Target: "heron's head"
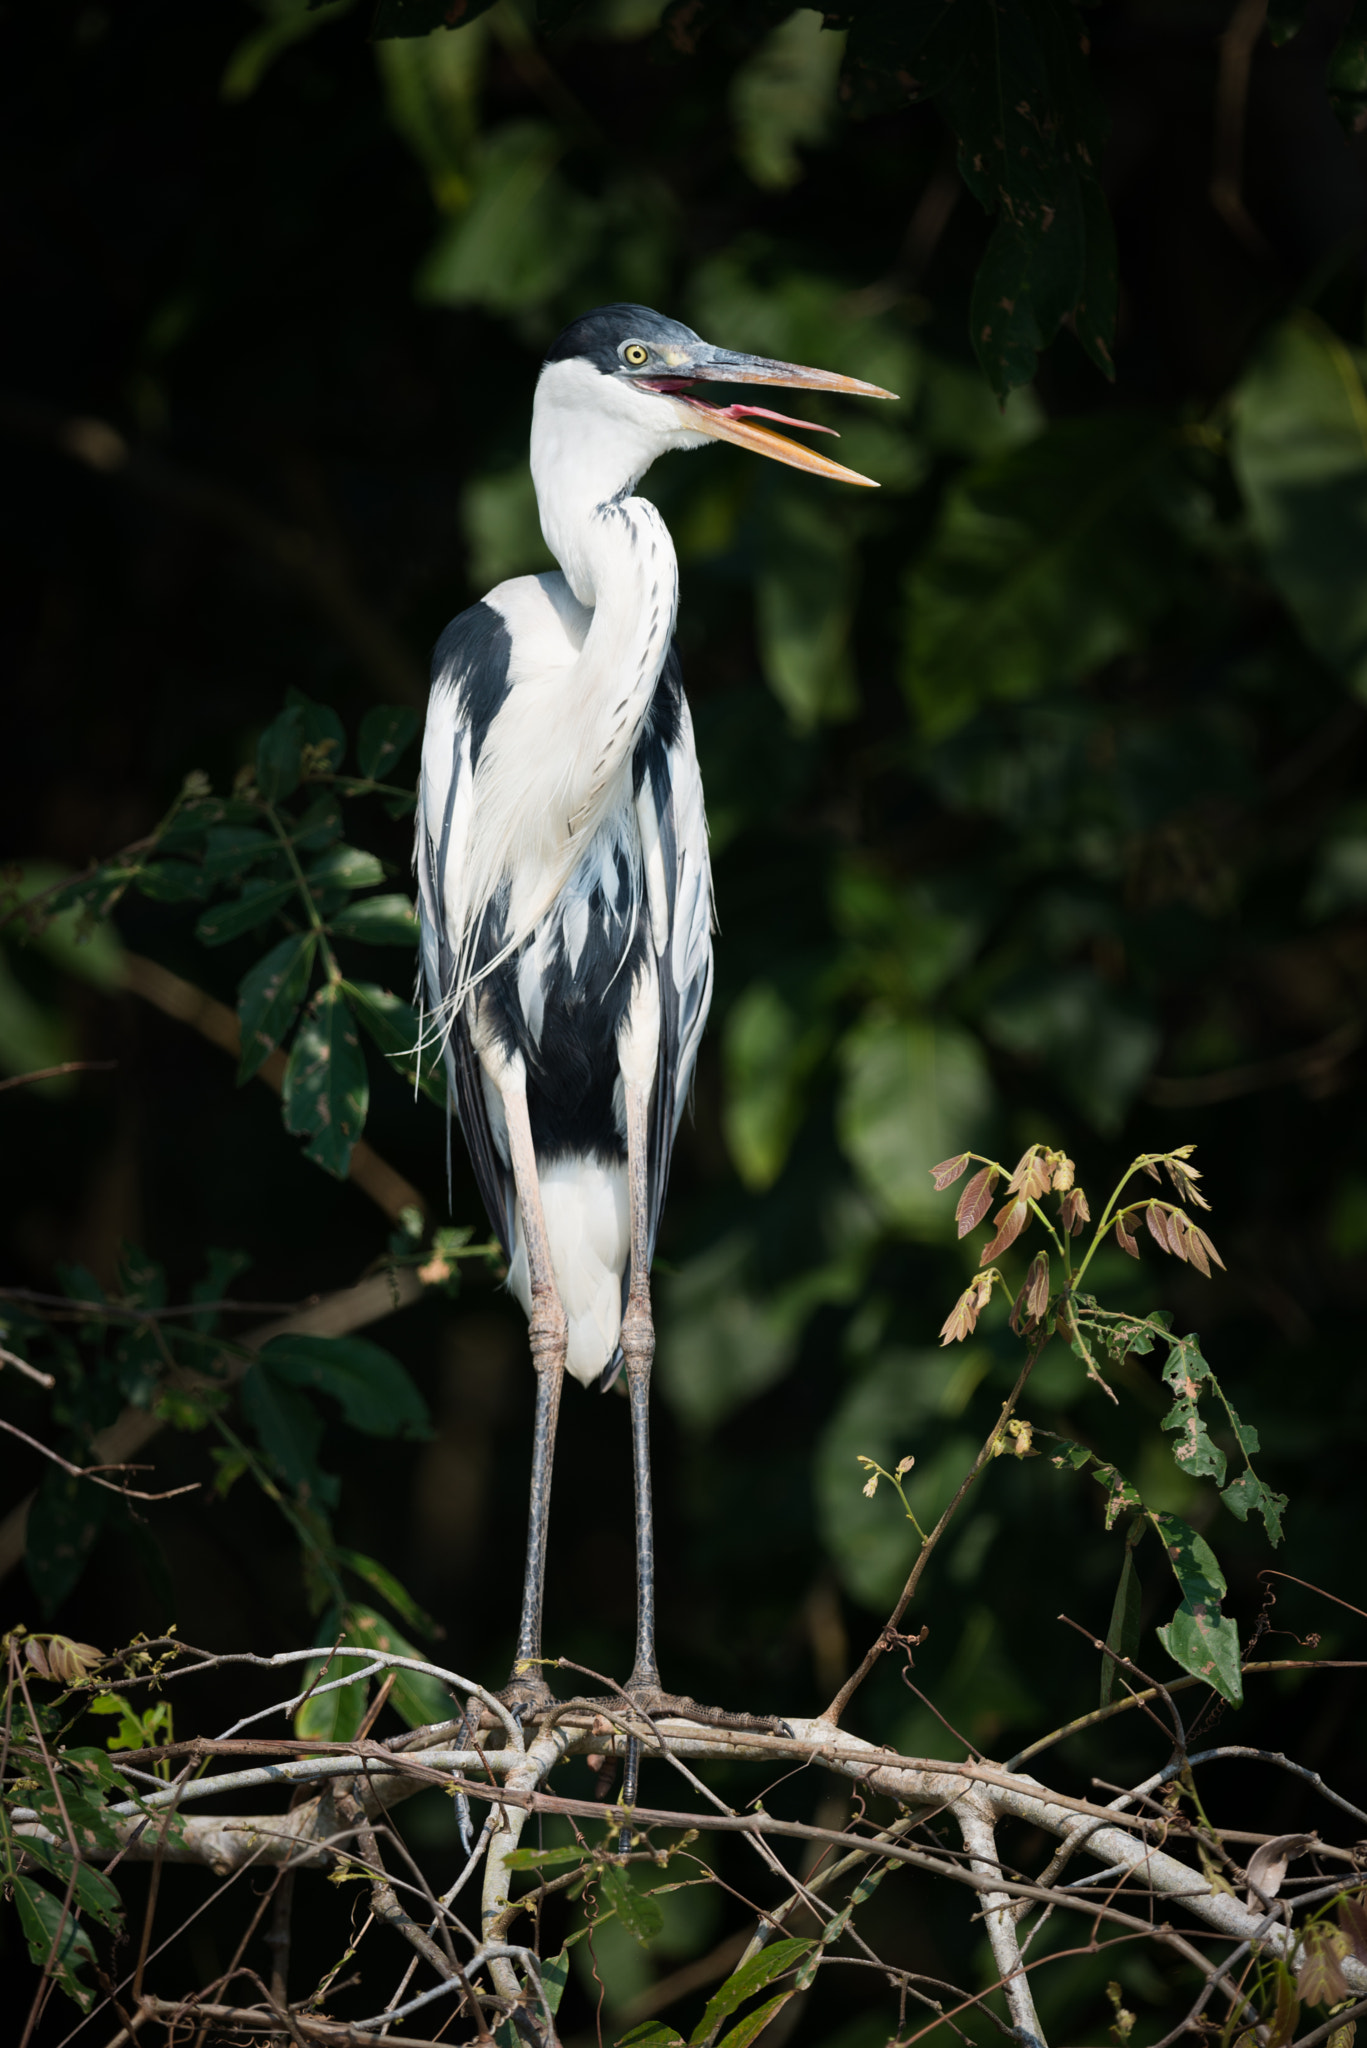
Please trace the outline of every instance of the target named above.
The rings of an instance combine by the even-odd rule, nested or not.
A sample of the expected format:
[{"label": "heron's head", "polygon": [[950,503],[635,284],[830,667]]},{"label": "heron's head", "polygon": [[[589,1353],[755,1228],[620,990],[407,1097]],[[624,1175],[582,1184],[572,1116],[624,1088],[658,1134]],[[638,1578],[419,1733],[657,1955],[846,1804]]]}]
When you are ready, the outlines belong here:
[{"label": "heron's head", "polygon": [[636,304],[616,304],[588,312],[565,329],[548,352],[538,383],[533,421],[532,462],[539,494],[572,475],[600,501],[633,484],[661,454],[723,440],[823,477],[864,485],[873,481],[773,431],[768,422],[827,433],[831,431],[759,406],[722,403],[698,390],[697,386],[763,384],[885,398],[896,395],[855,378],[715,347],[683,324]]}]

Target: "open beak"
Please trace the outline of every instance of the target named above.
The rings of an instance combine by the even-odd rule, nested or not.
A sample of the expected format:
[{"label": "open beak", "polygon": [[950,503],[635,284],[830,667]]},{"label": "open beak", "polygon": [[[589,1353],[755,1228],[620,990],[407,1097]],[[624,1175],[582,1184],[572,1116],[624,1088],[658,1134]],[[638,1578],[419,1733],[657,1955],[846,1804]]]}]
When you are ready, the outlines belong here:
[{"label": "open beak", "polygon": [[674,399],[688,428],[717,439],[728,441],[804,471],[841,481],[877,488],[876,482],[756,422],[765,420],[807,431],[831,433],[835,430],[796,419],[762,407],[735,404],[724,407],[696,394],[690,387],[696,382],[757,383],[889,399],[898,395],[866,382],[838,374],[701,345],[697,348],[679,349],[677,367],[671,362],[671,374],[640,379],[650,389]]}]

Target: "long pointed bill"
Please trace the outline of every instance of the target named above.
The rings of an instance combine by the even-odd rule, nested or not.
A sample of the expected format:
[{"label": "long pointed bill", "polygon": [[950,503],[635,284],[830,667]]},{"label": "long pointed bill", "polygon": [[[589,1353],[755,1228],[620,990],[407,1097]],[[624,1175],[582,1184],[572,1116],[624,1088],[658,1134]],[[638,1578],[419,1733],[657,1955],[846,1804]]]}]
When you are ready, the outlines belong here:
[{"label": "long pointed bill", "polygon": [[809,431],[832,433],[829,429],[762,408],[737,404],[726,408],[694,394],[688,387],[696,382],[759,383],[893,400],[897,395],[866,382],[834,373],[706,347],[686,353],[680,349],[676,373],[666,378],[642,379],[653,389],[674,399],[690,428],[714,438],[731,442],[796,468],[835,480],[876,488],[877,482],[755,422],[763,419]]}]

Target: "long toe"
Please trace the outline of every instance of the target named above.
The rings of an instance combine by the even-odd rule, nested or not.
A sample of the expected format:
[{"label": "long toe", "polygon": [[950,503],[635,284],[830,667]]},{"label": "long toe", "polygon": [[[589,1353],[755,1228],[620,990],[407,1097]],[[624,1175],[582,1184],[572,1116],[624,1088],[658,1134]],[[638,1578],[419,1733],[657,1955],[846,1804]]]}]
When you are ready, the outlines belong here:
[{"label": "long toe", "polygon": [[790,1738],[792,1730],[778,1717],[749,1715],[703,1704],[688,1696],[667,1692],[658,1686],[634,1686],[629,1684],[626,1689],[629,1698],[640,1710],[654,1718],[680,1718],[690,1720],[705,1726],[749,1732],[776,1734]]}]

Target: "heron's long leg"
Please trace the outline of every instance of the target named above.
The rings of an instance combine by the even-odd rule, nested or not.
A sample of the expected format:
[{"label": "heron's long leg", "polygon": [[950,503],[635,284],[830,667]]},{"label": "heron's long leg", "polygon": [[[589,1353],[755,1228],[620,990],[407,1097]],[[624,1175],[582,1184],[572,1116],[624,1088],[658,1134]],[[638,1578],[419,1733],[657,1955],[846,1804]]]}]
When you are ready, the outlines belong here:
[{"label": "heron's long leg", "polygon": [[624,1089],[627,1130],[631,1252],[628,1299],[620,1331],[630,1399],[634,1473],[638,1599],[636,1653],[628,1691],[659,1691],[659,1679],[655,1650],[655,1593],[652,1492],[649,1438],[649,1387],[655,1344],[649,1282],[648,1094],[628,1081]]},{"label": "heron's long leg", "polygon": [[524,1590],[513,1676],[541,1695],[548,1691],[532,1666],[541,1653],[541,1627],[553,1454],[569,1330],[553,1273],[527,1106],[525,1080],[519,1063],[500,1078],[500,1093],[506,1115],[510,1152],[528,1257],[531,1290],[530,1347],[538,1377]]}]

